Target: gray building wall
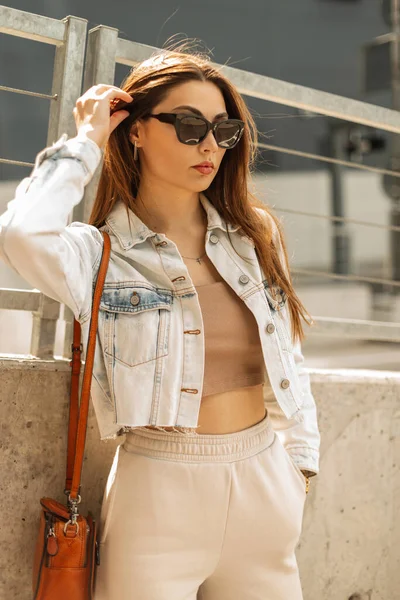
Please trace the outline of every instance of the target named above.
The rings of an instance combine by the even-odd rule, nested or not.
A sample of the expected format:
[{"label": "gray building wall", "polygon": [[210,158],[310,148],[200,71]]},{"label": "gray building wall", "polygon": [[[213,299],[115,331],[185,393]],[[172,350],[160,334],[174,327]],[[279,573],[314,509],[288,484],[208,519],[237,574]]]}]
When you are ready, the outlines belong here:
[{"label": "gray building wall", "polygon": [[[72,14],[88,20],[88,30],[100,24],[119,28],[121,37],[160,47],[172,36],[197,38],[213,51],[213,61],[349,97],[363,99],[360,82],[361,71],[360,48],[377,36],[387,32],[378,0],[236,0],[186,0],[178,4],[173,0],[115,0],[111,3],[88,0],[81,2],[74,0],[21,0],[6,2],[7,6],[58,19]],[[0,156],[32,162],[37,152],[45,146],[49,101],[3,92],[0,96]],[[247,98],[262,134],[260,141],[317,153],[327,128],[327,119],[322,116],[307,120],[292,108]],[[50,93],[54,47],[9,36],[1,36],[0,68],[2,85]],[[325,168],[318,163],[269,151],[260,155],[259,168],[275,172],[283,170]],[[30,168],[0,165],[0,180],[17,180],[29,174]],[[390,107],[390,93],[383,93],[366,100]],[[115,85],[119,85],[129,68],[121,66],[116,69]],[[384,160],[383,155],[373,158],[376,165]]]}]

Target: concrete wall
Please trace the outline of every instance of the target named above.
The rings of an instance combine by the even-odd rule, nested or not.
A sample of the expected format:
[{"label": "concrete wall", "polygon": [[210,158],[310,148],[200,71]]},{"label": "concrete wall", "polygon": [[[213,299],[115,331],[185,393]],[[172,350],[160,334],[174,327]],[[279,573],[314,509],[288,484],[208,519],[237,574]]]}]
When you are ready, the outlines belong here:
[{"label": "concrete wall", "polygon": [[[388,372],[311,370],[312,387],[318,405],[321,436],[321,470],[319,476],[311,481],[311,489],[306,501],[302,538],[298,548],[298,558],[302,576],[305,600],[398,600],[400,587],[400,523],[398,517],[400,506],[400,374]],[[0,468],[3,476],[0,480],[0,529],[1,533],[0,572],[0,600],[27,600],[31,598],[30,583],[32,560],[38,525],[40,497],[50,495],[63,502],[69,379],[69,368],[66,362],[20,361],[5,359],[0,361],[0,419],[2,431],[0,446]],[[105,483],[115,449],[122,440],[100,442],[91,406],[83,475],[81,512],[85,515],[89,506],[98,520]]]},{"label": "concrete wall", "polygon": [[[0,470],[2,474],[0,481],[1,498],[0,505],[3,517],[0,521],[0,600],[27,600],[32,597],[30,588],[31,566],[36,539],[39,513],[39,501],[42,496],[51,496],[64,503],[66,499],[64,494],[66,457],[66,439],[68,419],[70,369],[67,362],[1,360],[0,365],[0,416],[1,430],[0,453]],[[98,432],[91,406],[83,468],[81,513],[86,515],[88,508],[98,517],[107,474],[117,442],[109,441],[102,443],[98,442]]]},{"label": "concrete wall", "polygon": [[321,471],[314,483],[305,507],[302,538],[298,551],[299,564],[303,574],[305,600],[400,600],[400,523],[398,517],[400,509],[400,377],[398,373],[355,370],[312,370],[312,387],[319,410],[319,424],[322,438],[321,451]]}]

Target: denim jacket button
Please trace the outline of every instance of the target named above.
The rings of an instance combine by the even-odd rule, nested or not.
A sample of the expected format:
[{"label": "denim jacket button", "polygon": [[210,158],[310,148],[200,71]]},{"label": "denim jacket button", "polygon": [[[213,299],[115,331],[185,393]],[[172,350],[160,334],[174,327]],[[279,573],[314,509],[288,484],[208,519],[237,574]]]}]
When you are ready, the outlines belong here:
[{"label": "denim jacket button", "polygon": [[132,295],[130,300],[131,304],[135,306],[135,305],[139,304],[140,300],[140,298],[137,292],[134,292]]},{"label": "denim jacket button", "polygon": [[243,284],[244,284],[248,283],[249,279],[250,278],[246,275],[241,275],[239,278],[239,282]]},{"label": "denim jacket button", "polygon": [[275,325],[273,323],[269,323],[266,328],[267,333],[272,334],[275,330]]},{"label": "denim jacket button", "polygon": [[276,300],[278,303],[282,302],[282,298],[283,299],[281,295],[279,294],[276,295]]},{"label": "denim jacket button", "polygon": [[286,389],[289,388],[290,384],[290,381],[288,379],[284,379],[282,380],[280,385],[282,389]]},{"label": "denim jacket button", "polygon": [[215,244],[218,243],[219,239],[218,241],[218,236],[214,235],[216,234],[211,234],[209,239],[211,243]]}]

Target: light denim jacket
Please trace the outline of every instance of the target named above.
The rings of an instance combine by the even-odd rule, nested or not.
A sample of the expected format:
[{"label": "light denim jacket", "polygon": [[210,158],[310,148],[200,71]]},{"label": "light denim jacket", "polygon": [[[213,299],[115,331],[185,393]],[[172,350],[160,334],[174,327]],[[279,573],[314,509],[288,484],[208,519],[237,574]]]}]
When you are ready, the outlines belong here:
[{"label": "light denim jacket", "polygon": [[[205,351],[203,320],[197,293],[177,246],[162,233],[153,232],[130,210],[130,226],[125,207],[119,202],[111,212],[103,228],[110,234],[112,247],[109,266],[101,302],[91,395],[101,439],[114,438],[128,428],[148,425],[196,428],[202,393]],[[75,222],[68,225],[68,219],[74,206],[82,200],[85,186],[91,179],[102,158],[102,152],[95,142],[81,135],[70,139],[64,133],[56,143],[38,153],[32,173],[17,186],[14,198],[0,218],[0,257],[27,281],[45,294],[70,307],[82,326],[82,337],[85,349],[90,319],[93,288],[101,257],[103,238],[98,229],[91,225]],[[296,466],[318,473],[320,437],[316,407],[299,342],[293,346],[290,335],[289,314],[284,293],[275,301],[257,260],[254,244],[240,229],[224,222],[205,194],[201,193],[200,198],[208,219],[205,246],[207,255],[222,277],[246,304],[257,320],[264,359],[265,404],[275,430]],[[225,230],[227,226],[236,249],[247,261],[236,254]]]}]

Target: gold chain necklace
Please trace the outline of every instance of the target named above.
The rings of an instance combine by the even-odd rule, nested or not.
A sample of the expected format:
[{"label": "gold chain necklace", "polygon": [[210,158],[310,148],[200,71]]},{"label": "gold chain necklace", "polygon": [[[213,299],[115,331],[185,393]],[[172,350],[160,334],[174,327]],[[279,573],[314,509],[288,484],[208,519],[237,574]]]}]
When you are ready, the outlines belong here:
[{"label": "gold chain necklace", "polygon": [[180,255],[184,258],[185,258],[192,260],[196,260],[200,265],[201,263],[201,259],[206,255],[206,251],[203,255],[197,258],[185,257],[187,256]]}]

